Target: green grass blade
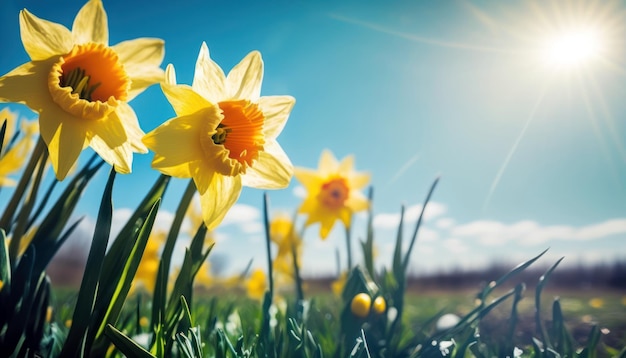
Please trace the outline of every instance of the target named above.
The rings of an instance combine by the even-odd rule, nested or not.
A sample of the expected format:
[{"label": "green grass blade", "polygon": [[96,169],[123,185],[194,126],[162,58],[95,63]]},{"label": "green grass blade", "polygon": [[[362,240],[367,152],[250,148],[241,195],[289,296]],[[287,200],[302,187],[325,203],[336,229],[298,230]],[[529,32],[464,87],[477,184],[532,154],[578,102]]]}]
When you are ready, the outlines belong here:
[{"label": "green grass blade", "polygon": [[63,350],[60,356],[79,356],[89,352],[90,347],[83,347],[86,331],[91,321],[92,311],[97,290],[103,262],[108,242],[111,226],[113,208],[112,207],[112,190],[116,171],[112,168],[104,191],[95,227],[93,240],[89,253],[78,296],[76,305],[72,319],[72,324]]},{"label": "green grass blade", "polygon": [[[99,292],[105,293],[99,297],[105,297],[103,301],[96,299],[94,313],[91,322],[89,342],[101,336],[107,324],[115,324],[119,317],[128,294],[134,277],[140,262],[156,217],[158,211],[160,200],[157,200],[153,205],[147,217],[144,221],[136,237],[131,237],[126,240],[133,247],[127,258],[119,257],[117,259],[124,262],[118,266],[122,269],[116,280],[106,281],[100,280]],[[107,346],[106,342],[99,341],[97,345],[105,354]],[[98,352],[92,351],[92,355],[98,355]],[[111,255],[111,251],[107,255]]]},{"label": "green grass blade", "polygon": [[[11,263],[9,258],[9,254],[5,231],[2,229],[0,229],[0,240],[3,240],[0,244],[0,280],[2,283],[2,288],[0,288],[0,296],[4,295],[9,293],[11,284]],[[6,120],[5,123],[6,126]],[[1,140],[0,143],[1,146]]]},{"label": "green grass blade", "polygon": [[107,325],[104,331],[104,333],[113,343],[121,353],[128,357],[143,358],[157,358],[123,333],[111,325]]},{"label": "green grass blade", "polygon": [[549,278],[552,273],[564,258],[565,257],[561,257],[558,261],[545,272],[539,279],[535,292],[535,323],[538,331],[540,335],[540,338],[546,348],[554,348],[550,338],[548,334],[541,318],[541,296],[543,289],[547,283]]},{"label": "green grass blade", "polygon": [[435,188],[441,177],[437,177],[432,184],[430,189],[424,202],[412,236],[409,246],[406,252],[404,257],[402,266],[405,273],[408,267],[411,253],[414,246],[423,217],[427,205],[431,198]]}]

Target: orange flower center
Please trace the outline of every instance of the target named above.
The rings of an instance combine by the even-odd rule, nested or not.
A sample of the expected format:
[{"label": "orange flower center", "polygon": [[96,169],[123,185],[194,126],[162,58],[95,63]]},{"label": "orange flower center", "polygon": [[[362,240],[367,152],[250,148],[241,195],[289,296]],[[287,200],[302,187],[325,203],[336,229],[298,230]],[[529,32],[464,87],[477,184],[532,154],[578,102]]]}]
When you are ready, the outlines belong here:
[{"label": "orange flower center", "polygon": [[126,73],[116,53],[109,47],[102,44],[92,43],[88,43],[80,45],[75,45],[69,53],[61,57],[53,66],[48,78],[48,86],[53,99],[61,108],[77,117],[95,119],[100,119],[116,108],[119,101],[126,101],[128,97],[128,91],[130,87],[130,79]]},{"label": "orange flower center", "polygon": [[318,200],[326,207],[332,210],[338,209],[344,206],[345,201],[349,198],[349,189],[344,178],[338,177],[332,179],[328,181],[323,184],[320,191],[318,195]]},{"label": "orange flower center", "polygon": [[244,100],[234,100],[232,101],[223,101],[218,104],[223,114],[224,118],[215,129],[215,133],[211,137],[214,144],[223,146],[227,151],[228,158],[233,161],[231,167],[236,167],[235,172],[228,175],[245,173],[246,168],[251,165],[258,157],[260,151],[263,151],[265,142],[264,136],[262,131],[265,118],[257,104]]},{"label": "orange flower center", "polygon": [[[121,101],[126,101],[128,93],[129,79],[122,65],[119,61],[117,54],[110,48],[101,44],[90,43],[83,45],[78,45],[73,48],[71,52],[63,57],[64,62],[61,66],[62,71],[61,82],[61,87],[71,86],[75,93],[79,93],[79,97],[88,101],[97,100],[105,102],[111,97]],[[82,87],[81,83],[86,83]]]}]

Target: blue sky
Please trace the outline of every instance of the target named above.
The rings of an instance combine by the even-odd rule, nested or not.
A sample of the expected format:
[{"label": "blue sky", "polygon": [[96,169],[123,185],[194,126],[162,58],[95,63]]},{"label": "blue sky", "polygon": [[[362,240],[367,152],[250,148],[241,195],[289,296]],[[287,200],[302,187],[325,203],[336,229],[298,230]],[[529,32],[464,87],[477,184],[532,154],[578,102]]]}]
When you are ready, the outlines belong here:
[{"label": "blue sky", "polygon": [[[618,1],[451,1],[447,2],[389,1],[106,1],[111,44],[139,37],[157,37],[166,40],[165,64],[174,63],[180,83],[191,83],[195,61],[202,41],[206,42],[215,61],[227,71],[252,49],[262,52],[265,67],[262,95],[293,95],[297,102],[279,141],[296,166],[315,168],[322,149],[328,148],[339,158],[355,154],[357,170],[372,174],[376,231],[381,265],[390,257],[400,205],[405,204],[414,214],[436,176],[442,176],[413,255],[413,269],[418,272],[459,267],[479,267],[495,261],[521,261],[551,247],[546,265],[564,255],[567,263],[607,261],[626,257],[626,106],[626,5]],[[239,202],[217,233],[216,255],[228,258],[232,270],[243,266],[253,256],[258,267],[264,265],[260,209],[263,195],[259,190],[245,189]],[[0,72],[5,73],[29,59],[19,39],[18,11],[25,7],[37,16],[69,26],[83,1],[8,1],[0,4],[1,43]],[[541,56],[546,41],[558,32],[584,27],[598,31],[600,54],[577,67],[565,69],[547,65]],[[114,200],[117,209],[133,208],[158,174],[150,168],[151,154],[134,156],[133,174],[117,178]],[[304,272],[335,272],[335,248],[344,251],[343,230],[337,228],[326,241],[319,240],[315,226],[306,233]],[[156,85],[131,102],[146,133],[173,115],[173,111]],[[301,189],[295,178],[288,189],[269,192],[273,210],[291,212],[301,201]],[[91,186],[78,211],[94,217],[106,175],[105,170]],[[176,179],[165,197],[163,210],[172,211],[187,181]],[[364,236],[363,217],[356,217],[354,240]]]}]

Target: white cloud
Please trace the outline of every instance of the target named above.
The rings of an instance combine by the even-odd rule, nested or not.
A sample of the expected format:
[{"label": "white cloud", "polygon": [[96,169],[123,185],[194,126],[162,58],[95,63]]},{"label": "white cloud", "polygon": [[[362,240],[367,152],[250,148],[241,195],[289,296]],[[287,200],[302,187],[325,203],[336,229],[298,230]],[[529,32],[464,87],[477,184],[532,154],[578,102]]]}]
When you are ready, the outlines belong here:
[{"label": "white cloud", "polygon": [[439,218],[435,223],[435,227],[439,228],[440,229],[448,229],[452,228],[455,224],[456,222],[454,219],[450,218]]},{"label": "white cloud", "polygon": [[[382,213],[375,215],[373,222],[374,227],[380,229],[395,229],[398,227],[400,220],[400,212],[396,213]],[[424,213],[423,221],[427,221],[446,213],[446,205],[436,202],[429,202]],[[409,207],[405,210],[404,217],[404,223],[413,223],[417,221],[422,210],[422,204],[418,204]]]},{"label": "white cloud", "polygon": [[508,244],[513,242],[526,246],[544,244],[556,240],[575,240],[579,241],[600,239],[620,234],[626,233],[626,219],[612,219],[600,223],[579,227],[560,225],[542,226],[534,221],[526,220],[511,224],[507,224],[497,221],[489,221],[485,220],[472,222],[454,227],[450,231],[451,235],[458,237],[463,237],[475,240],[486,246],[495,246]]},{"label": "white cloud", "polygon": [[255,221],[260,220],[261,216],[260,210],[253,206],[245,204],[235,204],[228,212],[225,216],[220,226],[225,226],[233,224],[238,225],[245,225],[251,222]]},{"label": "white cloud", "polygon": [[299,185],[293,188],[293,195],[298,198],[302,199],[306,198],[307,194],[307,192],[305,188],[303,186]]}]

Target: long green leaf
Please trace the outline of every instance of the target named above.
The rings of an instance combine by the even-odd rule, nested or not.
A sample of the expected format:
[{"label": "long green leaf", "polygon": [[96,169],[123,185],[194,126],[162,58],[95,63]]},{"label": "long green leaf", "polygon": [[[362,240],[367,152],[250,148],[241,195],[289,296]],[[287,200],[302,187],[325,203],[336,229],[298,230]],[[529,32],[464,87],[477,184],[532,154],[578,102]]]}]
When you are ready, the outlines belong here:
[{"label": "long green leaf", "polygon": [[66,357],[77,357],[89,352],[90,347],[83,345],[92,316],[94,302],[98,288],[98,283],[102,269],[102,265],[108,243],[110,233],[113,209],[112,206],[112,190],[116,171],[112,168],[104,191],[94,231],[94,236],[88,257],[79,292],[76,305],[72,319],[72,325],[68,334],[68,338],[60,355]]},{"label": "long green leaf", "polygon": [[143,358],[157,358],[123,333],[111,325],[107,325],[104,331],[104,333],[123,354],[128,357]]},{"label": "long green leaf", "polygon": [[405,273],[408,267],[411,253],[414,246],[423,217],[428,203],[433,193],[436,186],[440,179],[441,178],[437,177],[432,184],[424,202],[418,219],[408,248],[405,254],[403,262],[403,269]]},{"label": "long green leaf", "polygon": [[[160,200],[157,200],[152,207],[140,230],[137,232],[136,237],[127,238],[127,242],[133,245],[128,257],[120,257],[117,259],[124,262],[120,265],[121,273],[116,281],[106,281],[100,280],[99,291],[106,293],[99,297],[106,297],[107,299],[103,301],[96,300],[90,330],[90,336],[88,342],[95,339],[96,343],[92,351],[92,355],[105,354],[107,346],[106,342],[101,340],[103,331],[107,324],[113,325],[117,322],[130,289],[135,274],[139,265],[157,214]],[[111,255],[110,251],[107,255]]]}]

